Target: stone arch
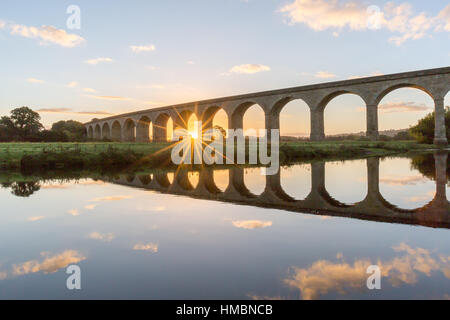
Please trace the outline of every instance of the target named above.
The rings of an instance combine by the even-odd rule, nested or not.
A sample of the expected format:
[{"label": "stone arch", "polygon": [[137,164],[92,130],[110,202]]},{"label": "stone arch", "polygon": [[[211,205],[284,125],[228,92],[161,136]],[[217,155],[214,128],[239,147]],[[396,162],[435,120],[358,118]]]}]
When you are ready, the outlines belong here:
[{"label": "stone arch", "polygon": [[202,121],[202,131],[204,132],[216,126],[221,128],[225,130],[224,135],[226,137],[229,126],[229,117],[227,111],[219,105],[208,106],[200,116],[200,120]]},{"label": "stone arch", "polygon": [[180,129],[180,128],[188,130],[188,124],[189,120],[194,113],[193,111],[189,110],[184,110],[180,112],[176,112],[176,115],[173,116],[173,123],[174,129]]},{"label": "stone arch", "polygon": [[432,93],[423,86],[411,83],[401,83],[399,84],[391,85],[386,88],[385,88],[376,96],[375,100],[375,104],[378,105],[383,99],[386,96],[390,93],[396,90],[404,88],[411,88],[420,90],[424,92],[430,96],[434,101],[434,97],[435,98]]},{"label": "stone arch", "polygon": [[[323,111],[324,123],[324,131],[325,135],[354,133],[367,131],[367,103],[361,95],[352,91],[338,91],[330,94],[325,97],[318,106],[318,110]],[[353,119],[352,124],[355,124],[360,127],[353,129],[350,128],[344,124],[340,129],[337,122],[330,126],[330,118],[335,119],[339,119],[339,124],[342,123],[342,119]],[[353,105],[358,105],[360,110],[348,110],[347,108]],[[332,105],[336,103],[341,105],[339,109],[334,109]],[[332,116],[333,110],[339,115]],[[346,118],[342,115],[347,113]],[[337,126],[336,129],[332,127]]]},{"label": "stone arch", "polygon": [[92,126],[89,126],[87,131],[88,139],[91,139],[91,141],[94,137],[94,131]]},{"label": "stone arch", "polygon": [[[311,126],[311,109],[309,104],[302,98],[289,96],[278,100],[270,111],[270,115],[272,123],[271,126],[272,129],[280,129],[280,136],[284,136],[293,135],[293,133],[299,133],[294,136],[301,136],[306,138],[310,138]],[[299,127],[298,122],[301,118],[301,127],[303,132],[295,132],[289,127]],[[290,117],[285,117],[287,112],[289,112]],[[292,117],[291,113],[295,114]],[[294,126],[294,121],[296,122]]]},{"label": "stone arch", "polygon": [[243,129],[243,120],[245,112],[252,106],[258,103],[252,101],[248,101],[246,102],[240,103],[231,111],[231,115],[229,119],[229,128],[232,129]]},{"label": "stone arch", "polygon": [[255,107],[255,114],[254,116],[258,117],[258,114],[262,114],[262,117],[255,124],[262,127],[261,129],[265,129],[265,111],[264,106],[254,101],[247,101],[242,103],[241,103],[236,107],[232,113],[231,118],[231,123],[228,128],[239,129],[243,129],[245,133],[245,131],[249,129],[258,129],[256,128],[247,128],[247,125],[244,120],[248,114],[249,109]]},{"label": "stone arch", "polygon": [[136,124],[134,120],[130,118],[125,121],[123,129],[123,133],[124,141],[129,142],[135,142],[136,140]]},{"label": "stone arch", "polygon": [[435,107],[435,102],[427,92],[413,87],[400,87],[389,91],[378,103],[379,122],[380,130],[390,130],[407,129],[412,126],[417,124],[417,122],[428,114],[434,111]]},{"label": "stone arch", "polygon": [[362,99],[366,104],[367,102],[364,96],[358,92],[354,90],[347,90],[341,89],[343,90],[337,90],[330,93],[327,93],[324,98],[322,98],[317,106],[317,109],[323,111],[332,100],[342,95],[349,94],[355,95]]},{"label": "stone arch", "polygon": [[170,118],[169,114],[165,113],[160,113],[157,117],[153,125],[153,141],[160,142],[166,142],[168,141],[167,132],[168,123]]},{"label": "stone arch", "polygon": [[151,127],[151,122],[150,118],[146,116],[142,116],[138,121],[136,129],[136,141],[141,142],[148,142],[150,141],[151,133],[150,135]]},{"label": "stone arch", "polygon": [[109,124],[106,122],[105,122],[102,127],[102,139],[106,139],[111,140],[111,132]]},{"label": "stone arch", "polygon": [[97,140],[101,140],[101,131],[102,133],[101,129],[100,124],[96,124],[94,131],[94,139]]},{"label": "stone arch", "polygon": [[115,141],[119,142],[122,141],[122,131],[120,122],[116,120],[112,125],[111,134],[112,140]]}]

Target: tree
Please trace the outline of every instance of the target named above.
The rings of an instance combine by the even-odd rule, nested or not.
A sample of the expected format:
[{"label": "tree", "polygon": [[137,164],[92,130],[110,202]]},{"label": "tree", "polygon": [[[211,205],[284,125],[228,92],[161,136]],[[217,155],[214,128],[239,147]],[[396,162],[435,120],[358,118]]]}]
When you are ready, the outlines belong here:
[{"label": "tree", "polygon": [[[435,112],[429,114],[422,119],[418,121],[418,124],[410,128],[410,133],[419,143],[423,143],[432,144],[434,140],[435,124]],[[447,140],[448,138],[450,141],[450,108],[446,106],[445,120]]]},{"label": "tree", "polygon": [[20,138],[24,140],[35,139],[39,133],[43,129],[43,125],[40,122],[41,118],[39,114],[27,107],[20,107],[22,108],[17,108],[11,111],[11,115],[10,118],[14,125]]},{"label": "tree", "polygon": [[14,109],[10,113],[10,117],[4,116],[0,119],[0,141],[13,141],[17,140],[22,141],[36,141],[40,139],[39,135],[43,127],[40,121],[40,115],[36,112],[27,107],[22,107]]},{"label": "tree", "polygon": [[80,142],[85,141],[86,137],[86,130],[83,124],[79,122],[71,120],[66,121],[58,121],[52,125],[51,131],[58,134],[62,138],[63,136],[67,137],[65,141],[71,141]]},{"label": "tree", "polygon": [[38,182],[32,181],[30,182],[14,182],[11,186],[11,193],[16,196],[21,197],[28,197],[32,195],[35,192],[40,190],[40,185]]},{"label": "tree", "polygon": [[6,116],[4,116],[0,118],[0,141],[5,142],[13,140],[13,138],[16,134],[16,132],[14,124],[10,118]]}]

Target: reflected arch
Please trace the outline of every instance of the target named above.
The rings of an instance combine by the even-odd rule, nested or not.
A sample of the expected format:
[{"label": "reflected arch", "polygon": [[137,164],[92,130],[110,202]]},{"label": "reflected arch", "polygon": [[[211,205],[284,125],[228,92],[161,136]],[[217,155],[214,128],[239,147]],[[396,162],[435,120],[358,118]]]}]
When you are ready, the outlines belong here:
[{"label": "reflected arch", "polygon": [[124,128],[123,133],[125,143],[126,142],[135,142],[136,140],[136,126],[135,121],[131,119],[127,119],[124,124]]},{"label": "reflected arch", "polygon": [[255,168],[245,168],[244,171],[244,184],[247,189],[250,193],[251,195],[255,195],[256,196],[260,195],[264,192],[266,184],[266,176],[261,174],[261,168]]},{"label": "reflected arch", "polygon": [[417,169],[412,164],[411,159],[403,158],[388,158],[380,160],[380,170],[379,187],[381,196],[387,205],[391,207],[396,208],[400,211],[411,211],[422,208],[431,202],[435,196],[436,192],[436,184],[432,179],[425,176]]},{"label": "reflected arch", "polygon": [[105,122],[102,127],[102,139],[112,140],[111,139],[111,132],[109,124]]},{"label": "reflected arch", "polygon": [[114,123],[112,125],[111,132],[111,136],[113,141],[119,142],[122,140],[121,125],[119,122],[120,121],[114,121]]},{"label": "reflected arch", "polygon": [[350,160],[343,162],[325,162],[325,188],[330,197],[340,203],[346,205],[352,205],[363,201],[366,197],[368,193],[367,162],[364,158],[361,160]]},{"label": "reflected arch", "polygon": [[311,166],[308,164],[297,164],[287,167],[280,167],[280,180],[281,186],[283,190],[287,195],[296,200],[304,200],[311,192]]},{"label": "reflected arch", "polygon": [[213,173],[213,179],[214,184],[221,192],[225,192],[229,185],[229,169],[222,169],[220,170],[214,170]]}]

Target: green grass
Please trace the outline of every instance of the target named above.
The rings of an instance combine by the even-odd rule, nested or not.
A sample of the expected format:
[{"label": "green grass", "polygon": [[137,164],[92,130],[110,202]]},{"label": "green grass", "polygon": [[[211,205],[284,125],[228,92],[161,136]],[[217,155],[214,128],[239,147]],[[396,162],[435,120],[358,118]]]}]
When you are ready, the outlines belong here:
[{"label": "green grass", "polygon": [[[144,158],[148,160],[148,156],[168,147],[171,143],[107,143],[100,142],[96,143],[0,143],[0,169],[21,168],[21,161],[26,160],[30,163],[41,163],[50,162],[62,164],[66,163],[66,167],[81,165],[91,167],[108,162],[112,166],[120,165],[121,161],[128,166],[131,162],[155,165],[154,161],[137,161],[136,159]],[[280,146],[280,160],[284,163],[293,161],[329,159],[346,159],[370,156],[380,156],[421,150],[434,149],[433,145],[419,144],[413,141],[370,142],[366,141],[324,141],[322,142],[282,142]],[[169,153],[165,151],[165,156],[167,159]]]},{"label": "green grass", "polygon": [[0,143],[0,167],[5,167],[5,165],[16,165],[19,163],[23,156],[33,156],[45,153],[70,153],[74,152],[79,153],[86,158],[94,157],[102,152],[106,152],[112,148],[117,151],[126,153],[132,151],[141,154],[152,154],[170,145],[169,143],[107,143],[100,142],[96,143]]},{"label": "green grass", "polygon": [[286,162],[306,160],[337,159],[347,159],[374,156],[383,156],[416,151],[424,151],[434,149],[434,145],[419,144],[414,141],[391,141],[387,142],[377,141],[323,141],[321,142],[293,142],[281,143],[280,148],[280,158],[281,162]]}]

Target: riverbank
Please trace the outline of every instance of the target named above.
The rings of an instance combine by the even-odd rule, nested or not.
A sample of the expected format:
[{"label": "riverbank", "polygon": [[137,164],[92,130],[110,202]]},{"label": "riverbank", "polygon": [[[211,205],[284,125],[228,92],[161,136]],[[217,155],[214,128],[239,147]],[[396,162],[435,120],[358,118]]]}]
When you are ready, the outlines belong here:
[{"label": "riverbank", "polygon": [[[99,170],[137,169],[145,167],[165,167],[172,166],[170,159],[171,143],[0,143],[0,169],[5,170],[38,170],[93,169]],[[315,160],[342,160],[375,156],[386,156],[402,153],[432,150],[436,147],[432,145],[419,144],[413,141],[398,141],[382,142],[360,141],[325,141],[321,142],[283,142],[280,146],[280,164],[284,163]]]}]

